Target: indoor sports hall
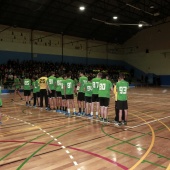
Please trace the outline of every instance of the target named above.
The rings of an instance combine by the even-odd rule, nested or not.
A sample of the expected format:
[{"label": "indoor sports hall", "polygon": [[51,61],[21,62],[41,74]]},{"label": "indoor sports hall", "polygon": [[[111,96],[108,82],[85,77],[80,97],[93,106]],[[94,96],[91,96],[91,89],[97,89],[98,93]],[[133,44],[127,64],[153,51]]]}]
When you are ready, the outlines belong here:
[{"label": "indoor sports hall", "polygon": [[[170,44],[170,1],[164,0],[66,0],[0,0],[0,7],[0,170],[122,170],[170,170]],[[107,122],[101,115],[102,110],[100,105],[98,113],[96,102],[92,110],[90,101],[89,109],[79,107],[79,100],[81,71],[89,78],[94,78],[100,73],[107,76],[107,81],[111,82],[112,86],[109,90],[109,103],[107,107]],[[56,89],[55,97],[51,98],[49,94],[50,90],[47,82],[53,72],[56,78],[70,76],[74,83],[74,97],[75,108],[68,108],[68,101],[65,107],[63,103],[67,98],[66,91],[63,92],[66,99],[59,96]],[[119,92],[118,85],[121,72],[124,76],[124,80],[129,84],[126,95],[128,106],[124,124],[121,117],[116,121],[116,104],[119,100]],[[41,82],[41,75],[47,78],[46,85],[48,100],[48,108],[44,97],[39,103],[38,96],[34,95],[34,82],[36,77],[38,82],[37,87]],[[25,81],[28,77],[31,82],[30,88],[31,93],[28,102],[25,94]],[[85,92],[86,83],[82,88]],[[58,98],[62,98],[62,103],[60,103]],[[56,106],[57,100],[60,105]],[[40,85],[40,94],[42,89]],[[86,113],[90,112],[90,116]]]}]

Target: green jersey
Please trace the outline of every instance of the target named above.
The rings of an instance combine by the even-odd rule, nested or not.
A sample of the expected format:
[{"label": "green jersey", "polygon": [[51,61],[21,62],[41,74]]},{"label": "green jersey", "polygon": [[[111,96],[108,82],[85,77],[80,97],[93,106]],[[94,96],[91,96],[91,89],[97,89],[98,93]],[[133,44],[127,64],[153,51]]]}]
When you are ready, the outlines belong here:
[{"label": "green jersey", "polygon": [[47,80],[47,83],[50,90],[55,90],[56,88],[56,78],[54,76],[50,76]]},{"label": "green jersey", "polygon": [[92,88],[92,94],[98,94],[99,88],[99,83],[101,79],[102,78],[96,78],[98,77],[92,79],[92,86],[93,90]]},{"label": "green jersey", "polygon": [[38,78],[35,82],[36,90],[36,92],[40,92],[40,88],[39,81]]},{"label": "green jersey", "polygon": [[123,80],[120,81],[116,83],[117,95],[117,100],[122,101],[126,101],[127,99],[127,90],[129,87],[129,83],[127,81]]},{"label": "green jersey", "polygon": [[67,81],[65,83],[66,91],[66,95],[69,95],[74,94],[75,83],[74,80],[73,80],[69,78],[65,80]]},{"label": "green jersey", "polygon": [[90,97],[92,96],[92,83],[91,82],[87,82],[84,86],[85,90],[85,96]]},{"label": "green jersey", "polygon": [[63,79],[64,80],[61,80],[60,84],[61,82],[61,94],[64,95],[65,95],[65,89],[64,91],[65,85],[65,81],[67,80]]},{"label": "green jersey", "polygon": [[88,81],[87,77],[83,76],[82,75],[79,79],[80,87],[79,92],[83,92],[84,94],[84,84],[87,83],[87,79]]},{"label": "green jersey", "polygon": [[37,92],[36,81],[33,81],[32,84],[33,89],[33,93],[36,93]]},{"label": "green jersey", "polygon": [[24,79],[24,90],[31,90],[31,80],[29,79]]},{"label": "green jersey", "polygon": [[61,91],[61,82],[63,79],[64,78],[60,77],[56,79],[56,91]]},{"label": "green jersey", "polygon": [[106,79],[101,79],[99,83],[99,94],[98,92],[100,98],[101,97],[110,98],[110,91],[112,87],[112,85],[111,81],[110,81]]},{"label": "green jersey", "polygon": [[20,88],[21,83],[20,82],[19,78],[15,78],[14,81],[14,85],[16,89]]}]

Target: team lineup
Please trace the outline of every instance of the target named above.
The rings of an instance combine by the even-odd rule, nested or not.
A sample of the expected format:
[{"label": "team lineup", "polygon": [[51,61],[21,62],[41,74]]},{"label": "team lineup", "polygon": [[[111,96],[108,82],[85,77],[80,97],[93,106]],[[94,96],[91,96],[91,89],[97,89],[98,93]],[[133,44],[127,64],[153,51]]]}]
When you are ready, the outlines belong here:
[{"label": "team lineup", "polygon": [[[58,73],[55,77],[55,72],[51,72],[49,76],[44,72],[41,75],[41,77],[33,77],[31,80],[28,75],[25,75],[24,83],[23,87],[26,106],[39,107],[41,111],[45,105],[45,109],[48,111],[52,111],[65,114],[66,116],[71,117],[72,115],[77,116],[85,116],[89,118],[94,118],[98,119],[102,122],[107,123],[108,121],[108,109],[111,97],[111,93],[114,93],[115,107],[115,119],[111,121],[117,126],[127,125],[128,109],[127,95],[127,91],[129,87],[129,83],[123,79],[125,78],[124,73],[120,73],[118,78],[118,82],[114,84],[108,79],[108,74],[101,72],[97,73],[96,77],[86,76],[85,71],[79,71],[79,80],[76,82],[74,79],[73,81],[71,71],[66,74],[62,74]],[[19,78],[16,76],[14,76],[14,82],[13,86],[15,87],[14,96],[12,100],[15,100],[15,96],[18,94],[22,101],[23,99],[20,93],[20,88],[21,84]],[[74,100],[75,95],[77,98],[77,109]],[[33,103],[31,106],[31,99],[33,99]],[[33,97],[31,97],[31,90],[33,94]]]}]

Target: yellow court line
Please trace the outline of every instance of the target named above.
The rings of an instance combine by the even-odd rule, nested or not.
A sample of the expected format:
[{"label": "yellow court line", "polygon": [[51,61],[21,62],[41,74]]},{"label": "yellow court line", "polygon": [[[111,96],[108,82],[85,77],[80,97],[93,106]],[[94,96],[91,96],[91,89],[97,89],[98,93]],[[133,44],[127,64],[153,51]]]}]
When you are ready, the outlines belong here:
[{"label": "yellow court line", "polygon": [[[150,145],[148,149],[145,154],[141,157],[139,161],[130,168],[129,170],[133,170],[147,157],[151,150],[154,144],[155,140],[155,134],[153,128],[149,125],[151,124],[147,124],[151,130],[152,134],[152,140]],[[136,115],[131,113],[132,115],[137,117],[146,122],[147,121],[142,118]]]},{"label": "yellow court line", "polygon": [[166,170],[170,170],[170,163],[169,165]]}]

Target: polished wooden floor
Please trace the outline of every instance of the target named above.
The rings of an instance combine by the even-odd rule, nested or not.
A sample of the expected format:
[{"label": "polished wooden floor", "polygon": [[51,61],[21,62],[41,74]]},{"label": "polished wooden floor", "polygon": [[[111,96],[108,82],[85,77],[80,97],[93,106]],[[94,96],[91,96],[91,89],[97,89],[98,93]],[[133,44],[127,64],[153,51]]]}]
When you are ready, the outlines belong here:
[{"label": "polished wooden floor", "polygon": [[[170,169],[170,89],[145,87],[129,88],[129,106],[128,125],[123,127],[115,127],[113,123],[103,124],[95,119],[91,120],[83,117],[74,117],[68,118],[61,114],[55,112],[41,111],[38,108],[26,107],[24,101],[20,101],[19,98],[12,102],[11,101],[12,94],[2,95],[3,101],[3,106],[1,110],[2,114],[2,125],[0,125],[0,170],[13,170],[17,169],[30,170],[113,170],[125,169],[148,170]],[[109,120],[112,121],[114,116],[114,100],[112,97],[109,109]]]}]

